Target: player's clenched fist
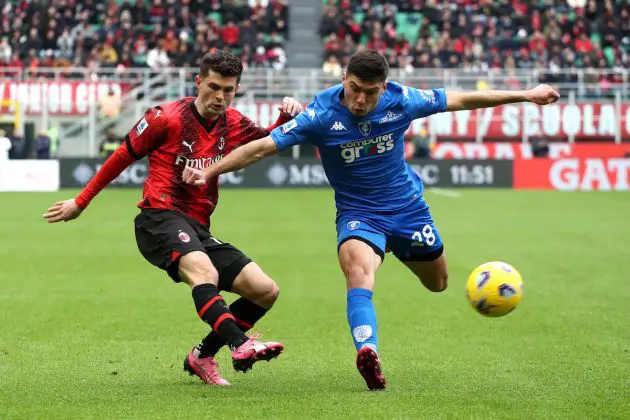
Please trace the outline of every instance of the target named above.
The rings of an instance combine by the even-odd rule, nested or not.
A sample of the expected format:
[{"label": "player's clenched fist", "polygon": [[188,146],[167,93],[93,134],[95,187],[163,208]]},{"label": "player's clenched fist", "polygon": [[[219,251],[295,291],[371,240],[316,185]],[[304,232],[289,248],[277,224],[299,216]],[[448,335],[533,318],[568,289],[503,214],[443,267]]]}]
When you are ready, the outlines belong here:
[{"label": "player's clenched fist", "polygon": [[545,105],[550,104],[555,102],[559,99],[560,95],[557,91],[550,86],[545,84],[540,84],[528,92],[529,96],[529,101],[539,105]]},{"label": "player's clenched fist", "polygon": [[282,105],[278,107],[279,111],[283,114],[287,116],[293,117],[302,112],[303,108],[301,104],[293,98],[289,97],[284,97]]},{"label": "player's clenched fist", "polygon": [[187,166],[186,165],[183,171],[182,178],[184,183],[193,185],[197,186],[201,186],[206,185],[205,175],[205,171],[197,169]]},{"label": "player's clenched fist", "polygon": [[48,208],[47,212],[43,216],[49,223],[53,223],[61,221],[65,221],[64,222],[72,220],[76,218],[80,215],[83,210],[79,207],[74,199],[68,199],[70,200],[60,201],[56,203],[52,207]]}]

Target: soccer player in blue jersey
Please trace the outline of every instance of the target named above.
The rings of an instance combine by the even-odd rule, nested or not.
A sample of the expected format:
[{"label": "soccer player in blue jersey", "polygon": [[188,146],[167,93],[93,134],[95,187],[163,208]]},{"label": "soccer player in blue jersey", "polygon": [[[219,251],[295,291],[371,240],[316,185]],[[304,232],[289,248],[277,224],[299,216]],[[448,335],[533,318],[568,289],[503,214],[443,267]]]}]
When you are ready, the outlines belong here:
[{"label": "soccer player in blue jersey", "polygon": [[442,112],[489,107],[518,102],[530,102],[541,105],[557,102],[559,95],[551,86],[541,85],[529,91],[500,91],[452,92],[441,89],[421,90],[387,81],[388,67],[386,59],[375,50],[363,49],[351,57],[341,84],[319,93],[305,111],[293,120],[272,131],[269,136],[240,147],[225,158],[202,171],[191,168],[184,170],[184,181],[191,184],[203,185],[217,175],[243,168],[265,157],[297,144],[310,143],[318,147],[326,175],[335,192],[338,259],[347,283],[347,319],[357,352],[357,368],[371,390],[384,389],[386,384],[377,350],[377,323],[372,298],[376,272],[384,258],[386,247],[419,278],[423,285],[432,292],[443,292],[447,286],[447,263],[442,239],[423,196],[423,182],[404,160],[403,135],[413,120]]}]

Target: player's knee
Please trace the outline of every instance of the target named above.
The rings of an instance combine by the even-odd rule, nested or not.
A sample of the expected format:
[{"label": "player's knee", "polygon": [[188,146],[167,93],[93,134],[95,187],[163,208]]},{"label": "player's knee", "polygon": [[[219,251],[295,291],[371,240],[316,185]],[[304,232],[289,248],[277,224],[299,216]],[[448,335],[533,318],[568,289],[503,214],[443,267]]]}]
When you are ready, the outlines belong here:
[{"label": "player's knee", "polygon": [[258,304],[263,307],[269,309],[273,306],[278,298],[279,294],[279,288],[275,282],[271,281],[268,287],[263,291],[258,299]]},{"label": "player's knee", "polygon": [[371,282],[372,274],[368,268],[361,264],[351,263],[343,267],[343,270],[346,277],[347,283],[348,288],[371,288]]},{"label": "player's knee", "polygon": [[179,274],[181,279],[193,287],[199,284],[209,283],[218,284],[218,273],[216,269],[212,264],[208,256],[204,253],[199,251],[195,251],[181,257],[179,263]]}]

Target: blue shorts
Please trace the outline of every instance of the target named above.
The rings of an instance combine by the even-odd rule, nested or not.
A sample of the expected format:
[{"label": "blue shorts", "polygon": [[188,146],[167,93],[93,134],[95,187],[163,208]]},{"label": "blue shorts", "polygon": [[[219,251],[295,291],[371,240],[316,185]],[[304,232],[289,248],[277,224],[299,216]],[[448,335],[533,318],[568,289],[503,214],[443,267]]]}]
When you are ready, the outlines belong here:
[{"label": "blue shorts", "polygon": [[350,239],[357,239],[369,244],[383,260],[387,246],[400,261],[431,261],[440,257],[443,252],[443,244],[441,236],[433,220],[428,207],[423,198],[415,201],[406,208],[394,214],[373,214],[351,211],[342,211],[338,213],[336,225],[337,231],[337,249],[346,241]]}]

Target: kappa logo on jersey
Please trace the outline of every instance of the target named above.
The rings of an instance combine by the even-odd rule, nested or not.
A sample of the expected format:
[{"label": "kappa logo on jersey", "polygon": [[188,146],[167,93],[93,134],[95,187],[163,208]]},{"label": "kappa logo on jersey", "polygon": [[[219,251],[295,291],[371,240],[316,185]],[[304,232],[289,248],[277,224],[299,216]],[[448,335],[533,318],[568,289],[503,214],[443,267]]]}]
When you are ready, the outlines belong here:
[{"label": "kappa logo on jersey", "polygon": [[137,136],[140,136],[145,130],[149,125],[146,119],[147,118],[142,118],[142,119],[138,124],[136,127],[136,130]]},{"label": "kappa logo on jersey", "polygon": [[222,151],[224,149],[226,142],[225,143],[225,139],[222,135],[218,140],[217,145],[218,150]]},{"label": "kappa logo on jersey", "polygon": [[345,162],[346,163],[354,163],[357,159],[368,156],[372,156],[385,153],[392,150],[394,147],[393,133],[388,133],[377,137],[349,142],[341,145],[341,155]]},{"label": "kappa logo on jersey", "polygon": [[398,114],[391,111],[388,111],[388,112],[385,117],[381,118],[378,122],[380,123],[378,124],[383,124],[396,121],[402,118],[403,114],[402,113],[398,113]]},{"label": "kappa logo on jersey", "polygon": [[183,145],[189,148],[191,154],[193,151],[193,146],[196,142],[189,143],[185,141],[182,141],[182,145]]},{"label": "kappa logo on jersey", "polygon": [[330,127],[331,132],[332,131],[344,131],[348,130],[346,128],[341,122],[337,121]]},{"label": "kappa logo on jersey", "polygon": [[370,135],[371,129],[371,121],[363,121],[358,123],[358,128],[361,133],[366,137]]},{"label": "kappa logo on jersey", "polygon": [[286,134],[293,129],[299,125],[295,119],[292,120],[286,123],[281,126],[281,130],[283,134]]}]

